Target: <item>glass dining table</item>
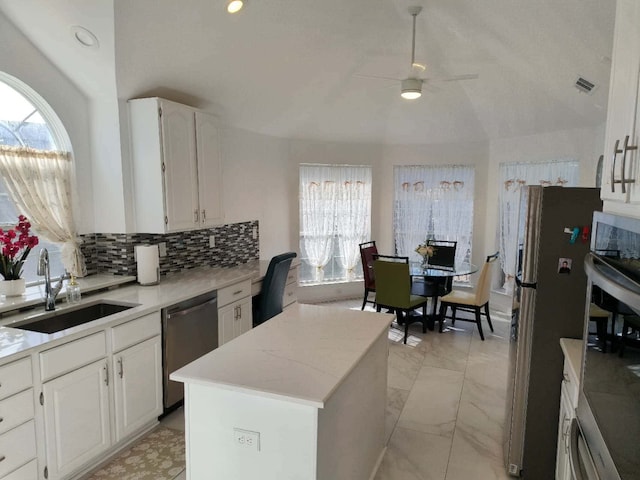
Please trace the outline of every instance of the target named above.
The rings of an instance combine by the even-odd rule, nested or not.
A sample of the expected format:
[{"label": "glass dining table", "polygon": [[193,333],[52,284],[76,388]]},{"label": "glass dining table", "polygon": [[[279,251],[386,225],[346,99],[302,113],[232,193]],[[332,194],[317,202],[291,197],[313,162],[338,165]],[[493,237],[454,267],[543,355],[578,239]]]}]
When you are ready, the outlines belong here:
[{"label": "glass dining table", "polygon": [[[410,261],[410,274],[412,278],[412,293],[428,297],[432,299],[432,310],[428,317],[428,329],[433,331],[435,322],[441,320],[437,311],[437,302],[438,296],[442,295],[442,290],[438,287],[442,286],[449,291],[454,277],[469,275],[474,273],[479,270],[478,266],[468,262],[458,262],[452,267],[448,267],[436,265],[428,265],[425,267],[422,262]],[[422,287],[419,283],[423,283]]]}]

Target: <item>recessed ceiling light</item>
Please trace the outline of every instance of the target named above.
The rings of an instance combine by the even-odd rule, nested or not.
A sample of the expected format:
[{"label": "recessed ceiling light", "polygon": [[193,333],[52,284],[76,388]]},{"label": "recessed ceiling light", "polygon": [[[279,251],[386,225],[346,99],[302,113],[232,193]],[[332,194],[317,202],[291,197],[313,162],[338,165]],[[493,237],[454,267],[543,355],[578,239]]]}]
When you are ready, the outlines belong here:
[{"label": "recessed ceiling light", "polygon": [[85,28],[79,25],[71,26],[71,32],[74,38],[78,43],[84,47],[89,48],[99,48],[99,42],[96,36],[92,32]]},{"label": "recessed ceiling light", "polygon": [[235,13],[242,9],[244,4],[243,0],[229,0],[227,3],[227,11],[230,13]]}]

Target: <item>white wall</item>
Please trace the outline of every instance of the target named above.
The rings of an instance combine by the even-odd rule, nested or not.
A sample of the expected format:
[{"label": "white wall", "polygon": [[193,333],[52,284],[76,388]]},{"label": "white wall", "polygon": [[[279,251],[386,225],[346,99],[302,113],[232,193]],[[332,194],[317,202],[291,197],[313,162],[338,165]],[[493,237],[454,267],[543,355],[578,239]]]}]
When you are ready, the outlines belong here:
[{"label": "white wall", "polygon": [[499,164],[505,162],[541,162],[560,159],[575,160],[580,163],[580,182],[578,186],[587,187],[595,187],[595,177],[597,161],[604,147],[604,124],[600,127],[570,130],[530,136],[496,140],[491,142],[490,147],[488,174],[490,182],[487,186],[487,224],[485,228],[485,245],[491,245],[497,250],[496,240],[498,195],[499,186]]}]

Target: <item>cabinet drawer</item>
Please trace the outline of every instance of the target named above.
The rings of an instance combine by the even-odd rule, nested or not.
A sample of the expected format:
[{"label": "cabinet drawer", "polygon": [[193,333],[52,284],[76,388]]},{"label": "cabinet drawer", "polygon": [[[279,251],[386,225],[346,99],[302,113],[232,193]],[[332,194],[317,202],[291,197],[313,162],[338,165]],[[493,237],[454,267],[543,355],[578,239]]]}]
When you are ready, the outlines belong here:
[{"label": "cabinet drawer", "polygon": [[218,308],[228,304],[243,298],[251,295],[251,280],[246,280],[218,290]]},{"label": "cabinet drawer", "polygon": [[288,273],[286,283],[288,285],[293,284],[297,284],[298,276],[298,265],[291,267]]},{"label": "cabinet drawer", "polygon": [[283,308],[297,301],[297,282],[292,284],[286,284],[283,295]]},{"label": "cabinet drawer", "polygon": [[28,357],[0,367],[0,399],[5,398],[13,394],[21,391],[32,386],[33,382],[32,375],[31,357]]},{"label": "cabinet drawer", "polygon": [[17,470],[13,472],[2,478],[2,480],[32,480],[38,478],[37,465],[37,460],[35,459],[25,465],[21,467]]},{"label": "cabinet drawer", "polygon": [[577,407],[578,393],[579,387],[577,378],[573,374],[567,360],[565,358],[563,373],[563,388],[565,388],[567,396],[573,408]]},{"label": "cabinet drawer", "polygon": [[111,330],[112,340],[112,350],[116,352],[155,336],[161,334],[161,329],[160,312],[155,312],[112,328]]},{"label": "cabinet drawer", "polygon": [[8,473],[25,464],[36,457],[36,447],[34,421],[32,420],[5,433],[0,436],[0,459],[4,459],[0,463],[0,477]]},{"label": "cabinet drawer", "polygon": [[1,434],[33,418],[34,416],[34,411],[33,388],[29,389],[4,400],[0,401],[0,434]]},{"label": "cabinet drawer", "polygon": [[105,332],[102,331],[97,333],[68,343],[41,353],[40,356],[41,380],[45,381],[67,372],[74,370],[82,366],[105,357],[106,355],[106,339]]}]

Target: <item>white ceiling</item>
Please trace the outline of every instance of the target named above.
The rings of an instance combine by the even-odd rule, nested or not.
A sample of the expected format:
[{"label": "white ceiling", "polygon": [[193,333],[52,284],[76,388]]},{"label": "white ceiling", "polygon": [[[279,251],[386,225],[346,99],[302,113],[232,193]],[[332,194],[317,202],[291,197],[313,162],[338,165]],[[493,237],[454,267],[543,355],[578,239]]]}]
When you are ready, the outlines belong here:
[{"label": "white ceiling", "polygon": [[[245,9],[233,16],[226,13],[223,0],[0,0],[0,9],[91,97],[112,89],[115,81],[120,99],[156,95],[197,106],[215,114],[222,124],[280,137],[399,144],[479,141],[600,125],[605,122],[615,0],[247,0]],[[413,4],[424,6],[417,20],[416,60],[427,64],[426,77],[478,73],[479,79],[456,82],[439,82],[425,87],[421,98],[412,102],[399,98],[399,82],[357,76],[370,75],[403,78],[410,72],[411,18],[407,10]],[[76,23],[87,27],[100,38],[100,50],[91,52],[76,45],[68,29]],[[591,95],[581,94],[573,85],[579,75],[599,86]]]}]

